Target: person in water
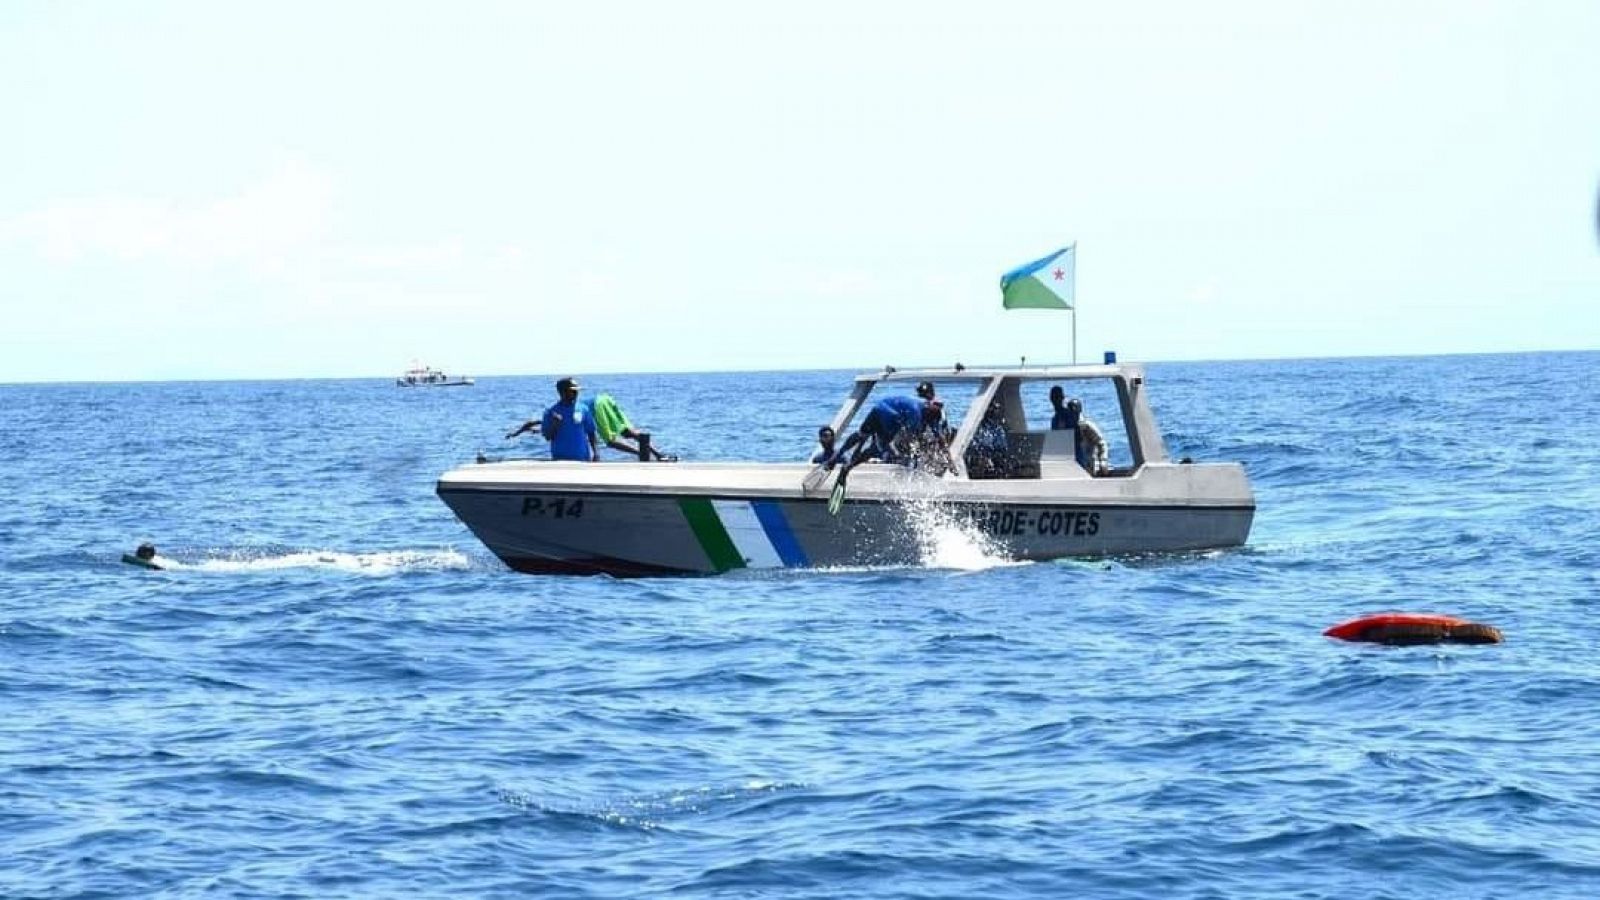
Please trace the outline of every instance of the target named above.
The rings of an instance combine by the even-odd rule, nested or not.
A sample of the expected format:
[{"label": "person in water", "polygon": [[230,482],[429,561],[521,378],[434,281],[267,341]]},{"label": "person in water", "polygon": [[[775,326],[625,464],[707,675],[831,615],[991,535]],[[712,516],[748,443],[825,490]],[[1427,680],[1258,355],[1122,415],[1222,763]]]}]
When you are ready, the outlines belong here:
[{"label": "person in water", "polygon": [[[898,441],[917,437],[936,427],[942,416],[942,405],[938,400],[928,401],[914,397],[894,396],[878,401],[870,410],[859,429],[846,440],[826,466],[831,469],[845,459],[840,474],[841,480],[856,466],[870,459],[888,457],[895,453]],[[947,455],[949,449],[940,438],[939,445]]]},{"label": "person in water", "polygon": [[139,544],[133,554],[124,554],[122,560],[127,563],[155,570],[165,569],[167,561],[158,557],[156,550],[153,544],[146,542]]},{"label": "person in water", "polygon": [[818,439],[819,449],[811,458],[812,464],[827,465],[834,459],[838,452],[835,445],[836,437],[835,430],[831,426],[823,425],[818,430]]}]

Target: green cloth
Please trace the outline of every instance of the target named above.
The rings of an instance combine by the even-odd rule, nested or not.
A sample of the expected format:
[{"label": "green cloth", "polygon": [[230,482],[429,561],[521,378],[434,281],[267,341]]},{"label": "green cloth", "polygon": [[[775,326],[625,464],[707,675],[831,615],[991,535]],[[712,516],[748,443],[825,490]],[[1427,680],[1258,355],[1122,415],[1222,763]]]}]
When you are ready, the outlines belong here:
[{"label": "green cloth", "polygon": [[601,393],[594,398],[592,406],[593,418],[601,443],[609,443],[624,431],[633,430],[624,412],[609,394]]}]

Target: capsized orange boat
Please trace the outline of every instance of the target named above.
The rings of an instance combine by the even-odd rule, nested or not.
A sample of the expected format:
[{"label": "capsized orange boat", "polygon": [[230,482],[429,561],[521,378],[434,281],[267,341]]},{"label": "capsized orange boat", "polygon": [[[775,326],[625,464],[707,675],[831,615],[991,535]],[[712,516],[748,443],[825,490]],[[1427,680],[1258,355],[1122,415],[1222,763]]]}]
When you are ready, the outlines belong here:
[{"label": "capsized orange boat", "polygon": [[1362,617],[1341,623],[1326,630],[1323,635],[1347,641],[1367,642],[1398,646],[1450,643],[1455,644],[1498,644],[1504,641],[1502,633],[1495,627],[1451,616],[1431,614],[1387,613]]}]

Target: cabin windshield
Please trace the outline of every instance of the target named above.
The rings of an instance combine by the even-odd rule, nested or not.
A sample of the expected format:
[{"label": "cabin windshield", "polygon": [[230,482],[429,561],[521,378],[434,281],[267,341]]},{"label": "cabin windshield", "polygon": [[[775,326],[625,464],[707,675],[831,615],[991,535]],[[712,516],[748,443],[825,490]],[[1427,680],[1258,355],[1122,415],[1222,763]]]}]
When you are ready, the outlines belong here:
[{"label": "cabin windshield", "polygon": [[1011,376],[1000,378],[988,398],[987,407],[962,451],[967,476],[976,479],[1065,479],[1130,476],[1138,465],[1117,384],[1112,378],[1062,378]]},{"label": "cabin windshield", "polygon": [[[936,397],[943,403],[944,435],[966,475],[974,479],[1038,479],[1124,477],[1132,474],[1140,464],[1128,417],[1128,401],[1115,376],[1062,377],[1042,374],[1037,376],[1015,375],[931,378]],[[911,372],[887,380],[858,382],[857,391],[834,424],[842,444],[853,427],[858,427],[875,402],[894,395],[916,396],[918,382]],[[912,444],[894,461],[939,473],[944,467],[935,463],[936,454]],[[1051,395],[1059,390],[1061,402],[1059,410]]]},{"label": "cabin windshield", "polygon": [[[875,404],[892,396],[920,397],[922,387],[932,385],[934,397],[941,405],[943,417],[938,430],[946,444],[952,444],[968,412],[988,388],[989,380],[969,377],[944,379],[932,377],[927,379],[872,382],[858,381],[855,395],[832,424],[836,431],[838,445],[842,446],[853,430],[860,427]],[[929,431],[919,440],[899,441],[886,460],[928,470],[934,474],[942,474],[946,467],[942,462],[946,457],[933,442],[934,432]]]}]

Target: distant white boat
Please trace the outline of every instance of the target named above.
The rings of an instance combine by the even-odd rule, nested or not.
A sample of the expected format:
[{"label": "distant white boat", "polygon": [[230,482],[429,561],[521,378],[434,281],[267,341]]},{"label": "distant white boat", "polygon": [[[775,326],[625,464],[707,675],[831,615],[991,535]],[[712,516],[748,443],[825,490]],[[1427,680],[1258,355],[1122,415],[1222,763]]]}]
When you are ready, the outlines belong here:
[{"label": "distant white boat", "polygon": [[413,363],[396,381],[396,386],[407,387],[433,387],[470,386],[475,383],[471,376],[449,376],[442,370]]}]

